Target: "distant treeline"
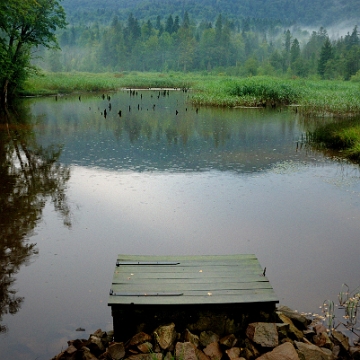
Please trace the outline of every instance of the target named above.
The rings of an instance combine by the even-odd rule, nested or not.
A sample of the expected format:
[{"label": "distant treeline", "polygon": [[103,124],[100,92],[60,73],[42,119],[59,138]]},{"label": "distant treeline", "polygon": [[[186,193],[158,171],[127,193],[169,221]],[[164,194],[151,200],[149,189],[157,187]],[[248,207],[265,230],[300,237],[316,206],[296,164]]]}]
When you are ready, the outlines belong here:
[{"label": "distant treeline", "polygon": [[360,70],[360,41],[357,26],[346,35],[335,39],[330,38],[325,27],[311,33],[302,30],[298,27],[286,28],[278,20],[245,18],[240,22],[233,22],[219,14],[215,23],[204,21],[195,24],[186,11],[183,17],[169,15],[163,19],[158,15],[155,21],[147,20],[140,21],[130,13],[126,21],[121,21],[115,14],[109,26],[100,26],[97,22],[90,25],[70,26],[57,35],[62,51],[40,50],[43,60],[34,58],[34,64],[51,71],[82,71],[95,72],[110,71],[114,72],[135,71],[187,71],[222,72],[232,75],[250,76],[255,75],[287,75],[301,77],[317,76],[323,79],[341,79],[348,80]]},{"label": "distant treeline", "polygon": [[126,20],[131,12],[137,19],[148,19],[155,21],[158,15],[165,18],[169,13],[183,17],[186,11],[198,22],[205,21],[214,21],[219,13],[233,21],[242,18],[257,18],[280,19],[284,23],[299,24],[309,26],[332,25],[358,18],[360,11],[360,2],[356,0],[279,0],[273,1],[263,0],[141,0],[63,0],[63,5],[66,11],[69,23],[74,24],[96,22],[106,24],[116,14],[122,22]]}]

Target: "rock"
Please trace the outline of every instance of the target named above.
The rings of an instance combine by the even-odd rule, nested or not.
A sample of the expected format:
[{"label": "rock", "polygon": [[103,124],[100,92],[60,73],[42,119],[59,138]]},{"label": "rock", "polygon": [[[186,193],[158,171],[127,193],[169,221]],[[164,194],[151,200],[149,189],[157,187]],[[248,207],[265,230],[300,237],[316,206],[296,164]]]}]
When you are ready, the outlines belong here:
[{"label": "rock", "polygon": [[72,344],[71,343],[65,351],[66,354],[71,355],[75,353],[75,352],[79,350]]},{"label": "rock", "polygon": [[202,331],[200,334],[200,341],[201,345],[205,347],[211,343],[219,341],[219,336],[215,333],[212,331]]},{"label": "rock", "polygon": [[350,348],[349,352],[350,350],[351,359],[354,360],[360,360],[360,346],[353,346],[355,347],[350,347]]},{"label": "rock", "polygon": [[84,360],[98,360],[97,356],[94,355],[88,347],[84,347],[81,349],[82,355],[81,359]]},{"label": "rock", "polygon": [[279,345],[278,335],[276,325],[275,323],[256,322],[249,324],[246,330],[246,334],[248,338],[254,342],[262,347],[269,347],[273,348]]},{"label": "rock", "polygon": [[317,334],[325,332],[327,332],[327,331],[326,327],[322,324],[316,324],[313,328],[313,329],[315,332]]},{"label": "rock", "polygon": [[144,332],[141,332],[133,336],[130,340],[129,345],[132,346],[136,346],[140,344],[145,342],[153,340],[152,339],[152,337]]},{"label": "rock", "polygon": [[311,320],[302,315],[286,306],[279,306],[278,309],[278,311],[282,312],[283,314],[289,318],[295,323],[298,325],[302,325],[301,326],[304,330],[308,328],[307,327],[311,322]]},{"label": "rock", "polygon": [[175,346],[175,359],[178,360],[197,360],[197,356],[196,354],[195,347],[192,343],[188,342],[180,343],[182,342],[177,342]]},{"label": "rock", "polygon": [[105,348],[102,342],[102,339],[96,335],[92,334],[89,339],[86,345],[86,347],[90,349],[90,350],[94,355],[98,356],[105,351]]},{"label": "rock", "polygon": [[118,342],[114,343],[109,346],[107,351],[111,358],[115,360],[119,360],[122,359],[125,355],[125,347],[123,343],[121,342]]},{"label": "rock", "polygon": [[137,344],[137,349],[138,348],[140,352],[145,353],[151,353],[153,349],[153,347],[152,343],[148,342],[143,342],[145,343],[142,343],[138,345]]},{"label": "rock", "polygon": [[223,354],[220,348],[220,346],[218,342],[216,341],[217,342],[213,342],[206,346],[203,350],[204,354],[208,356],[211,360],[219,360],[222,358]]},{"label": "rock", "polygon": [[196,357],[197,355],[197,360],[210,360],[209,356],[207,356],[204,352],[197,348],[195,350]]},{"label": "rock", "polygon": [[192,343],[195,347],[198,347],[200,342],[199,336],[192,334],[187,328],[184,333],[184,341]]},{"label": "rock", "polygon": [[281,323],[276,323],[277,332],[278,332],[279,339],[283,339],[288,337],[290,325],[289,324]]},{"label": "rock", "polygon": [[299,360],[299,357],[297,352],[295,348],[291,343],[287,342],[283,343],[285,344],[280,345],[269,352],[264,354],[257,358],[259,360]]},{"label": "rock", "polygon": [[326,332],[323,332],[313,336],[313,343],[318,346],[320,347],[324,347],[329,349],[332,350],[334,345],[333,344]]},{"label": "rock", "polygon": [[163,360],[163,355],[160,353],[154,353],[150,354],[142,354],[132,355],[126,358],[128,360]]},{"label": "rock", "polygon": [[231,348],[235,346],[237,342],[237,339],[234,334],[231,334],[224,337],[219,340],[220,345],[222,345],[228,348]]},{"label": "rock", "polygon": [[232,348],[225,350],[225,352],[228,356],[230,360],[236,359],[240,357],[241,352],[241,348],[237,347],[232,347]]},{"label": "rock", "polygon": [[338,343],[347,353],[350,349],[349,341],[348,337],[343,334],[342,333],[335,330],[333,331],[332,332],[332,338],[333,338],[335,343]]},{"label": "rock", "polygon": [[259,351],[249,339],[245,339],[245,345],[244,354],[243,356],[247,359],[251,359],[259,357],[261,355]]},{"label": "rock", "polygon": [[154,332],[155,338],[161,348],[161,349],[166,350],[173,346],[177,335],[175,329],[175,325],[176,324],[172,323],[171,324],[158,327]]},{"label": "rock", "polygon": [[299,352],[300,357],[305,360],[331,360],[335,359],[331,351],[327,349],[321,348],[313,344],[306,344],[301,342],[295,341],[295,344]]},{"label": "rock", "polygon": [[289,325],[289,332],[292,336],[294,338],[297,340],[300,340],[304,338],[304,336],[303,332],[298,329],[294,324],[290,318],[289,318],[281,312],[276,312],[277,315],[282,322]]}]

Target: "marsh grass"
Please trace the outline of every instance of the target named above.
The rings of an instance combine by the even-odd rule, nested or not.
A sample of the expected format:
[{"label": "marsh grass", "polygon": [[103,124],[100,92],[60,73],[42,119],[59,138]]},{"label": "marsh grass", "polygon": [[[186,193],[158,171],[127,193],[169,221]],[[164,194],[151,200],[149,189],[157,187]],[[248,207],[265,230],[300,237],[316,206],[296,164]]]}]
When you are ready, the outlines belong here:
[{"label": "marsh grass", "polygon": [[192,88],[191,99],[194,105],[203,106],[233,107],[240,106],[261,106],[273,104],[278,106],[291,105],[297,105],[299,110],[303,115],[311,117],[316,116],[326,117],[331,116],[352,116],[360,114],[360,82],[331,81],[277,78],[262,76],[244,78],[222,75],[213,75],[205,73],[151,73],[133,72],[111,73],[84,73],[73,72],[69,73],[45,73],[29,78],[20,94],[25,95],[45,95],[78,92],[115,91],[121,88]]},{"label": "marsh grass", "polygon": [[359,162],[360,160],[360,117],[343,120],[339,120],[320,126],[308,134],[308,139],[310,143],[315,144],[321,148],[330,148],[338,151],[342,151],[344,156],[352,160]]},{"label": "marsh grass", "polygon": [[70,73],[42,73],[39,75],[30,77],[21,92],[22,96],[39,95],[44,95],[65,94],[77,92],[115,91],[122,88],[188,88],[192,86],[192,76],[182,76],[175,73],[161,74],[163,73],[140,73],[136,72],[122,73],[84,73],[72,72]]}]

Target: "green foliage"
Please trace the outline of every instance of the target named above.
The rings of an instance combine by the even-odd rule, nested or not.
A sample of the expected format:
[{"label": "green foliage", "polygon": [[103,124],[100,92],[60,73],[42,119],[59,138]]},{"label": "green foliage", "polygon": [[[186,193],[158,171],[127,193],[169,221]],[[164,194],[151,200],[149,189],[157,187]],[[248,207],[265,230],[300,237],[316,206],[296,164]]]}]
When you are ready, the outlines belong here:
[{"label": "green foliage", "polygon": [[321,24],[328,25],[332,23],[357,19],[354,15],[360,13],[360,3],[356,0],[351,0],[340,2],[336,0],[307,0],[297,1],[279,0],[275,1],[261,0],[244,1],[230,0],[187,0],[185,4],[183,0],[156,0],[137,0],[127,1],[109,0],[105,2],[101,0],[64,0],[64,6],[69,16],[70,23],[87,23],[96,21],[100,23],[104,23],[115,14],[123,21],[132,13],[136,18],[155,20],[158,15],[165,20],[170,14],[182,16],[185,9],[188,11],[190,16],[194,18],[199,22],[203,21],[214,22],[219,13],[233,21],[243,18],[282,19],[290,24],[296,22],[305,25],[319,26]]},{"label": "green foliage", "polygon": [[231,96],[237,96],[244,97],[249,96],[256,97],[260,103],[264,103],[268,102],[286,104],[291,104],[295,102],[299,99],[301,95],[301,91],[298,87],[294,87],[289,83],[285,83],[279,79],[269,78],[249,78],[251,79],[246,79],[234,85],[234,87],[230,91]]},{"label": "green foliage", "polygon": [[327,148],[342,151],[343,155],[355,161],[360,162],[360,118],[357,117],[346,120],[336,121],[319,127],[308,135],[311,143],[315,143],[322,148]]},{"label": "green foliage", "polygon": [[41,45],[47,47],[57,47],[57,42],[55,34],[56,29],[65,27],[65,14],[63,9],[57,0],[50,1],[44,0],[37,0],[36,2],[31,0],[11,0],[7,2],[1,2],[0,7],[0,65],[1,69],[0,80],[0,84],[2,92],[1,96],[2,102],[7,102],[8,93],[13,93],[22,83],[25,79],[30,68],[30,55],[32,48]]}]

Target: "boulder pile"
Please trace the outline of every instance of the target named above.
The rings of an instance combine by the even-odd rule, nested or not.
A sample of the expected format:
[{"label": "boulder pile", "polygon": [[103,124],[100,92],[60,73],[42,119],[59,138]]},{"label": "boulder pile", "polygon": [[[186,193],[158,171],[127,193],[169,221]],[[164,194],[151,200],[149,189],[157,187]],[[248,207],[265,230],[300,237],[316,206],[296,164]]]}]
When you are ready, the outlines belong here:
[{"label": "boulder pile", "polygon": [[194,328],[185,330],[181,333],[176,332],[176,323],[165,324],[157,327],[151,334],[141,331],[122,342],[113,342],[113,332],[96,331],[86,340],[73,340],[68,342],[68,348],[56,356],[51,360],[118,360],[122,359],[135,360],[251,360],[255,359],[264,360],[334,360],[339,359],[360,360],[360,344],[351,346],[348,338],[341,332],[334,330],[330,333],[321,323],[314,324],[311,320],[292,310],[283,306],[277,308],[272,315],[267,317],[268,321],[261,321],[248,323],[245,332],[224,334],[219,334],[210,329],[198,331]]}]

